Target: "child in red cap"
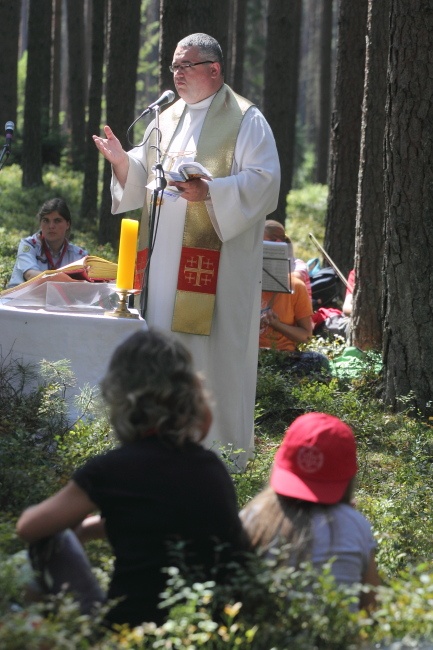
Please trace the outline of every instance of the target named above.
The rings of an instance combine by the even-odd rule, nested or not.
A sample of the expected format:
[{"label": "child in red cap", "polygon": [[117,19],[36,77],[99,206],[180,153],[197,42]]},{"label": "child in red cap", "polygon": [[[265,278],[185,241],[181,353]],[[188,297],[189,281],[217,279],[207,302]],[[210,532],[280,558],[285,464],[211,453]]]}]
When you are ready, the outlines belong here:
[{"label": "child in red cap", "polygon": [[[253,547],[264,551],[290,544],[290,563],[296,565],[308,559],[318,568],[333,557],[332,571],[337,583],[347,584],[362,583],[376,586],[380,583],[375,560],[375,543],[369,522],[351,504],[357,466],[355,438],[350,427],[336,417],[322,413],[308,413],[297,418],[287,430],[283,441],[276,454],[270,480],[270,486],[257,495],[241,512],[241,518]],[[374,592],[361,593],[360,606],[365,607],[374,602]]]}]

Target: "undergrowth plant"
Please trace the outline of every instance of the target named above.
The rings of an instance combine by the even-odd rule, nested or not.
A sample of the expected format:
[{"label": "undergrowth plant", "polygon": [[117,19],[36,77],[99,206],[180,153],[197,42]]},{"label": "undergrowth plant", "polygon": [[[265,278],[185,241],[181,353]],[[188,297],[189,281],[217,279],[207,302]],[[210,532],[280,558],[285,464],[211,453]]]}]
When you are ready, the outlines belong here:
[{"label": "undergrowth plant", "polygon": [[[98,394],[83,386],[75,410],[83,415],[74,422],[69,421],[68,394],[74,380],[67,360],[25,367],[6,350],[0,350],[0,647],[7,650],[86,649],[205,648],[209,650],[244,648],[259,650],[369,648],[399,640],[414,644],[433,642],[433,569],[431,545],[433,534],[433,424],[412,411],[410,403],[397,414],[385,409],[381,399],[380,358],[376,353],[367,354],[354,377],[341,370],[331,376],[297,377],[284,369],[278,352],[260,352],[255,417],[255,452],[244,471],[239,471],[241,450],[227,447],[217,450],[232,473],[240,508],[267,484],[273,458],[286,429],[297,416],[310,411],[320,411],[339,416],[353,428],[358,446],[356,505],[371,522],[378,545],[377,558],[384,585],[378,590],[378,605],[372,612],[357,612],[351,606],[358,589],[345,590],[335,585],[328,566],[319,574],[308,567],[277,569],[273,558],[256,558],[247,572],[232,566],[229,584],[203,583],[170,567],[164,598],[171,611],[166,623],[158,628],[148,623],[133,629],[108,630],[102,626],[103,612],[91,618],[79,615],[76,604],[64,594],[43,603],[28,604],[24,594],[29,575],[25,549],[14,533],[15,522],[22,509],[51,495],[66,483],[77,466],[116,444]],[[9,280],[19,239],[35,230],[34,214],[45,199],[61,194],[73,210],[75,242],[85,246],[93,254],[115,260],[113,250],[96,244],[96,225],[82,224],[78,218],[82,175],[58,168],[45,168],[43,188],[23,190],[18,166],[5,167],[0,176],[0,289]],[[308,235],[311,230],[320,241],[323,235],[326,187],[310,186],[289,193],[287,229],[294,242],[297,257],[317,257]],[[86,548],[102,587],[107,588],[113,560],[108,542],[92,541]],[[343,342],[314,339],[307,347],[324,353],[334,365],[344,350]]]},{"label": "undergrowth plant", "polygon": [[[84,418],[68,427],[65,402],[68,387],[73,381],[67,361],[30,369],[8,357],[0,365],[0,494],[3,514],[0,518],[0,648],[60,648],[258,648],[360,648],[362,643],[389,642],[395,639],[433,639],[431,616],[433,573],[430,546],[433,530],[430,514],[432,510],[433,431],[431,425],[409,412],[394,414],[385,410],[377,394],[379,377],[374,359],[356,379],[333,377],[300,378],[282,370],[278,353],[260,354],[256,409],[256,452],[244,472],[232,472],[240,508],[267,484],[273,457],[287,426],[301,413],[317,410],[340,416],[354,429],[358,446],[359,467],[356,504],[371,521],[378,544],[378,563],[385,584],[379,590],[377,610],[358,613],[349,606],[357,591],[342,592],[333,582],[327,567],[319,574],[308,568],[277,570],[274,563],[261,561],[249,575],[232,569],[233,582],[226,586],[197,582],[171,568],[165,598],[171,608],[169,619],[160,629],[149,623],[134,629],[123,628],[113,632],[99,627],[98,619],[78,616],[76,606],[65,595],[52,600],[51,605],[28,605],[24,598],[23,564],[24,548],[14,534],[14,524],[21,509],[52,494],[64,484],[78,465],[116,444],[98,396],[84,390],[81,399],[87,410]],[[87,549],[101,583],[107,586],[112,563],[111,550],[106,542],[92,542]],[[232,469],[239,449],[219,450]],[[339,354],[330,346],[329,357]]]}]

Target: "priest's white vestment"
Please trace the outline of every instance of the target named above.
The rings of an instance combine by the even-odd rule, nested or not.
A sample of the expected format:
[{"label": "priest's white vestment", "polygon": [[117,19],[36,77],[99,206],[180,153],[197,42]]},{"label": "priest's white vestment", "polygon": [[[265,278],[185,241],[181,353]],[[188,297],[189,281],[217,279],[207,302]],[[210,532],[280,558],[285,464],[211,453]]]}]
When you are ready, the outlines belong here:
[{"label": "priest's white vestment", "polygon": [[[236,142],[231,175],[223,178],[214,178],[209,184],[211,199],[205,202],[211,221],[222,244],[214,314],[210,336],[175,333],[193,354],[196,369],[202,373],[213,398],[213,424],[205,443],[217,450],[223,445],[244,450],[239,465],[243,465],[254,448],[253,434],[261,296],[262,248],[265,217],[276,208],[280,181],[280,167],[274,138],[270,128],[260,111],[252,105],[245,113]],[[147,318],[147,324],[170,332],[176,292],[187,201],[180,197],[175,203],[164,198],[156,228],[156,239],[150,266]],[[204,119],[214,96],[197,103],[188,105],[173,137],[164,160],[164,169],[170,163],[174,170],[179,163],[193,160]],[[124,189],[113,175],[112,192],[113,199],[112,212],[118,214],[141,207],[144,202],[148,180],[146,144],[128,152],[130,163]]]}]

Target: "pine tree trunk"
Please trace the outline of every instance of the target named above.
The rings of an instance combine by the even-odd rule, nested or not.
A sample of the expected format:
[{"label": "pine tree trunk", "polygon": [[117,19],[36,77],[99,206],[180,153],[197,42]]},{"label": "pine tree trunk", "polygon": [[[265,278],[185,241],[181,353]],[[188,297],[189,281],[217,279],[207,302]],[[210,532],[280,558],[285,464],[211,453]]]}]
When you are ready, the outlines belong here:
[{"label": "pine tree trunk", "polygon": [[389,18],[389,0],[369,0],[367,38],[366,67],[362,116],[361,145],[356,223],[355,264],[355,293],[353,303],[352,341],[358,348],[381,350],[382,340],[382,316],[381,312],[382,292],[383,236],[384,213],[385,207],[383,162],[384,158],[385,103],[386,97],[387,77]]},{"label": "pine tree trunk", "polygon": [[221,0],[217,2],[206,3],[201,0],[161,0],[161,10],[160,19],[161,29],[160,52],[160,90],[174,89],[172,76],[168,68],[172,61],[173,54],[179,41],[190,34],[198,32],[204,32],[216,38],[220,44],[225,58],[227,57],[228,33],[229,0]]},{"label": "pine tree trunk", "polygon": [[320,51],[319,64],[320,68],[319,81],[320,86],[319,91],[320,95],[319,100],[319,121],[316,142],[316,182],[323,184],[327,184],[329,151],[330,129],[331,101],[331,89],[332,37],[333,9],[333,0],[321,0],[320,35]]},{"label": "pine tree trunk", "polygon": [[96,222],[97,215],[99,153],[95,146],[92,136],[100,133],[101,127],[103,76],[103,69],[105,45],[105,14],[106,0],[93,0],[92,25],[91,81],[89,91],[89,100],[88,119],[86,129],[86,137],[84,167],[84,179],[81,206],[81,217],[90,223]]},{"label": "pine tree trunk", "polygon": [[[298,81],[299,77],[299,57],[301,14],[302,0],[295,0],[282,6],[280,0],[269,0],[268,9],[268,30],[266,46],[264,100],[263,105],[264,113],[273,131],[277,145],[281,168],[281,182],[278,205],[276,210],[270,217],[285,224],[287,195],[292,185],[295,142],[295,135]],[[280,56],[283,51],[285,56]]]},{"label": "pine tree trunk", "polygon": [[20,4],[14,0],[3,0],[0,4],[0,42],[2,45],[2,58],[0,68],[0,87],[2,90],[2,95],[0,105],[0,129],[8,121],[16,122],[17,116],[17,74],[18,52],[18,41],[20,17]]},{"label": "pine tree trunk", "polygon": [[331,128],[329,195],[324,248],[340,270],[346,277],[354,264],[355,230],[361,127],[361,116],[364,82],[365,56],[365,44],[368,0],[340,0],[338,48],[334,106]]},{"label": "pine tree trunk", "polygon": [[432,415],[433,375],[433,286],[432,279],[433,257],[433,140],[432,136],[433,110],[431,79],[431,53],[433,49],[433,10],[431,3],[420,0],[391,0],[390,21],[390,52],[387,86],[387,106],[385,140],[385,262],[384,287],[385,305],[384,343],[385,385],[385,400],[394,407],[407,406],[409,401],[399,402],[400,397],[411,396],[411,403],[423,414]]},{"label": "pine tree trunk", "polygon": [[72,167],[77,170],[82,170],[84,157],[85,133],[85,88],[86,84],[85,69],[84,15],[84,0],[67,0],[68,47],[69,106],[71,125],[71,139],[70,146]]},{"label": "pine tree trunk", "polygon": [[[121,142],[125,150],[131,149],[126,137],[128,127],[134,121],[136,84],[139,46],[140,16],[141,4],[140,0],[129,0],[128,4],[120,0],[111,0],[109,15],[109,47],[106,88],[107,122]],[[111,215],[111,198],[110,189],[111,169],[109,164],[105,161],[103,181],[103,190],[100,209],[99,240],[101,244],[109,242],[117,248],[119,240],[121,220],[118,215]]]},{"label": "pine tree trunk", "polygon": [[42,89],[44,81],[43,76],[47,50],[50,51],[50,31],[46,31],[50,24],[46,16],[51,15],[52,5],[51,0],[30,0],[28,27],[28,51],[25,93],[22,169],[23,173],[22,182],[23,187],[42,185],[42,119],[43,112],[42,99]]}]

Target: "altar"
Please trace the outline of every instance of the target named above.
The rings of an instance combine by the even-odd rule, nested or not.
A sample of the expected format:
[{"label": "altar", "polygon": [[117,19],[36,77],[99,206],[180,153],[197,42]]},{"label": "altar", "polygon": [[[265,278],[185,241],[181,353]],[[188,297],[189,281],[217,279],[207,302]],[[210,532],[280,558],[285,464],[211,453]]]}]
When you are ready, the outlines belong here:
[{"label": "altar", "polygon": [[71,409],[71,416],[75,416],[73,405],[75,395],[78,395],[85,384],[96,387],[104,375],[114,349],[133,332],[147,330],[146,320],[130,318],[115,318],[93,313],[89,314],[62,312],[55,313],[43,310],[17,308],[0,305],[0,357],[20,360],[24,364],[31,364],[38,369],[41,360],[56,361],[67,358],[70,362],[70,368],[76,379],[76,385],[68,389],[66,397]]}]

